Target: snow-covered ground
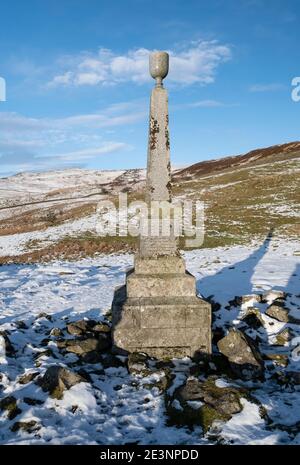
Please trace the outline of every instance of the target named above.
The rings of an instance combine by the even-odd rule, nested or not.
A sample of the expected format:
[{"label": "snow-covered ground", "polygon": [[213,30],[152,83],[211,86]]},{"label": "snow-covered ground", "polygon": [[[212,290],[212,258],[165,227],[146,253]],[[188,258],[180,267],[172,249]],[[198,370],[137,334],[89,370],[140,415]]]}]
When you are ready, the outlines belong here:
[{"label": "snow-covered ground", "polygon": [[[41,347],[41,342],[52,327],[64,328],[67,322],[86,317],[99,320],[110,308],[115,286],[124,283],[126,269],[133,264],[132,255],[105,255],[73,262],[60,262],[32,265],[3,265],[0,269],[0,330],[5,330],[17,352],[16,358],[6,356],[0,353],[0,399],[13,394],[21,411],[15,419],[8,421],[6,412],[0,412],[0,444],[26,443],[43,444],[122,444],[128,443],[151,444],[210,444],[213,440],[209,436],[204,439],[199,426],[192,430],[182,427],[167,426],[163,396],[156,388],[147,389],[123,367],[103,368],[100,363],[84,367],[92,378],[92,383],[79,383],[66,392],[61,400],[53,399],[33,382],[23,385],[18,382],[19,376],[26,372],[37,371],[43,374],[48,366],[58,363],[70,367],[78,358],[73,353],[63,357],[52,340],[47,347]],[[213,296],[213,301],[221,303],[221,309],[216,314],[216,325],[236,324],[243,309],[236,307],[229,310],[225,308],[234,297],[273,290],[284,290],[288,293],[288,305],[293,308],[294,316],[300,318],[300,243],[276,239],[247,247],[241,246],[191,251],[186,253],[187,268],[197,277],[198,290],[204,297]],[[300,444],[300,428],[291,431],[287,428],[300,422],[300,386],[287,387],[272,383],[267,377],[264,383],[248,383],[255,391],[255,395],[266,409],[275,426],[269,428],[261,417],[258,405],[245,400],[243,411],[221,427],[221,435],[225,441],[237,444]],[[273,336],[284,327],[291,327],[299,337],[300,331],[299,325],[280,323],[263,314],[267,304],[259,304],[264,320],[265,341],[272,347]],[[35,420],[40,428],[34,432],[10,431],[14,422]],[[300,363],[292,359],[293,341],[283,349],[289,356],[289,368],[300,372]],[[52,354],[40,359],[41,365],[36,367],[34,356],[50,346]],[[178,373],[184,377],[185,368],[189,363],[188,359],[178,363]],[[29,405],[23,400],[28,397],[41,401],[36,405]],[[52,315],[52,321],[36,317],[42,312]],[[24,321],[28,329],[18,328],[16,322]]]}]

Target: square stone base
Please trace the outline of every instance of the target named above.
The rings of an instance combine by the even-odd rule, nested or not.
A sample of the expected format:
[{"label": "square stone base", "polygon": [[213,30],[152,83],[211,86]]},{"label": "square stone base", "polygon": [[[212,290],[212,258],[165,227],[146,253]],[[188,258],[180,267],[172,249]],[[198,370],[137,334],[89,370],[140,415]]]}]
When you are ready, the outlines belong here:
[{"label": "square stone base", "polygon": [[192,295],[179,297],[163,296],[133,297],[128,297],[126,285],[116,290],[112,306],[113,324],[113,339],[114,347],[129,352],[143,352],[158,359],[189,356],[193,356],[200,353],[211,353],[211,307],[209,303],[197,297]]}]

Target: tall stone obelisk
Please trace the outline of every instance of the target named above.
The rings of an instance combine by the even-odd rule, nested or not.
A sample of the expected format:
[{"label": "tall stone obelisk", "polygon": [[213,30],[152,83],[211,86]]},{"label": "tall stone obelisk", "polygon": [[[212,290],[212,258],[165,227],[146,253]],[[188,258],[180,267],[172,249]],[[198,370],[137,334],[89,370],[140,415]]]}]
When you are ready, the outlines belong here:
[{"label": "tall stone obelisk", "polygon": [[[168,236],[159,231],[159,235],[150,235],[150,228],[140,236],[139,252],[135,255],[134,268],[127,273],[126,285],[116,290],[112,306],[113,342],[115,347],[130,352],[141,351],[158,358],[192,356],[198,353],[211,353],[211,307],[209,303],[197,297],[195,278],[185,270],[185,263],[179,252],[172,227]],[[149,206],[155,201],[171,203],[171,193],[170,149],[168,119],[168,96],[162,82],[168,73],[169,57],[166,52],[156,52],[150,55],[150,74],[157,81],[151,95],[150,110],[146,191],[146,200]]]}]

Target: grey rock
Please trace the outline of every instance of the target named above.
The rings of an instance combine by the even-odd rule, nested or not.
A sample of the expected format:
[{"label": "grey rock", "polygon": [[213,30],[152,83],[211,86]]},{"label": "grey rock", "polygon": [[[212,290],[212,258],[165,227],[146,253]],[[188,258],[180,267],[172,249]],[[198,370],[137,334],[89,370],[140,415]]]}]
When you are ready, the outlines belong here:
[{"label": "grey rock", "polygon": [[30,398],[31,397],[24,397],[23,401],[27,404],[33,406],[38,405],[42,405],[44,402],[42,400]]},{"label": "grey rock", "polygon": [[30,372],[28,373],[24,373],[23,376],[22,374],[18,380],[19,383],[23,385],[27,384],[32,381],[38,376],[39,372]]},{"label": "grey rock", "polygon": [[28,433],[32,433],[40,429],[42,427],[36,421],[32,420],[31,421],[23,422],[15,422],[11,428],[11,431],[14,432],[21,430]]},{"label": "grey rock", "polygon": [[277,334],[275,339],[276,345],[283,346],[287,343],[291,341],[295,335],[295,333],[289,328],[284,328],[282,331]]},{"label": "grey rock", "polygon": [[149,357],[144,353],[134,352],[130,354],[129,353],[128,358],[127,365],[129,373],[134,374],[140,374],[144,376],[147,376],[152,373],[153,369],[152,371],[149,367],[148,364]]},{"label": "grey rock", "polygon": [[99,351],[104,351],[110,347],[111,343],[109,336],[105,333],[101,333],[98,338],[76,339],[69,341],[66,346],[66,351],[74,353],[78,355],[82,355],[90,352]]},{"label": "grey rock", "polygon": [[263,362],[257,348],[254,344],[253,341],[240,331],[235,329],[230,329],[227,335],[219,341],[217,345],[220,352],[227,357],[233,371],[237,376],[247,380],[252,378],[261,377],[263,374]]},{"label": "grey rock", "polygon": [[50,335],[55,337],[59,337],[63,335],[63,333],[62,329],[58,328],[54,328],[50,331]]},{"label": "grey rock", "polygon": [[72,335],[82,335],[87,332],[91,330],[96,323],[94,320],[86,320],[82,319],[71,323],[67,325],[67,331]]},{"label": "grey rock", "polygon": [[64,391],[69,389],[73,386],[81,382],[87,382],[84,378],[78,374],[71,371],[63,367],[55,365],[48,368],[39,383],[42,389],[50,393],[52,397],[54,397],[58,399],[62,398]]},{"label": "grey rock", "polygon": [[289,322],[289,309],[285,307],[284,307],[282,302],[274,301],[268,308],[266,311],[266,315],[277,320],[281,322]]},{"label": "grey rock", "polygon": [[172,422],[176,424],[185,425],[190,425],[197,424],[201,425],[205,433],[207,432],[216,420],[221,421],[228,421],[233,415],[242,411],[242,405],[240,401],[241,397],[247,397],[248,392],[244,389],[229,386],[227,387],[220,387],[216,386],[216,381],[217,377],[211,376],[204,381],[200,381],[196,379],[188,379],[185,384],[176,389],[173,396],[167,398],[167,412]]},{"label": "grey rock", "polygon": [[10,420],[14,419],[17,415],[21,413],[21,409],[18,408],[16,398],[13,396],[8,396],[0,400],[0,410],[8,412],[7,413],[8,419]]},{"label": "grey rock", "polygon": [[258,308],[253,307],[249,307],[243,316],[242,315],[241,321],[247,324],[250,328],[254,329],[258,329],[263,327],[264,326],[264,322],[260,312]]}]

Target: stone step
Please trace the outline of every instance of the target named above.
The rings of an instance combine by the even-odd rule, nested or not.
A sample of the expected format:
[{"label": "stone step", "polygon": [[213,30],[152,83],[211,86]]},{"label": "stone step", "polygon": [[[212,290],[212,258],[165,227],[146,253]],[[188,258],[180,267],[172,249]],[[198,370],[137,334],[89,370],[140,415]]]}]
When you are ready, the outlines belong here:
[{"label": "stone step", "polygon": [[185,263],[183,258],[179,256],[164,256],[156,258],[145,258],[138,255],[135,257],[134,264],[135,272],[138,274],[171,274],[175,272],[178,273],[185,273]]},{"label": "stone step", "polygon": [[142,274],[134,272],[127,277],[127,298],[136,297],[166,297],[171,296],[175,298],[178,296],[194,296],[196,292],[196,284],[194,276],[193,276],[187,272],[183,273],[155,274]]}]

